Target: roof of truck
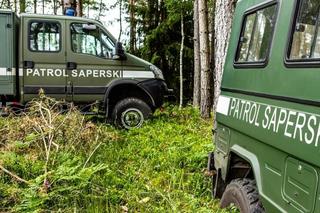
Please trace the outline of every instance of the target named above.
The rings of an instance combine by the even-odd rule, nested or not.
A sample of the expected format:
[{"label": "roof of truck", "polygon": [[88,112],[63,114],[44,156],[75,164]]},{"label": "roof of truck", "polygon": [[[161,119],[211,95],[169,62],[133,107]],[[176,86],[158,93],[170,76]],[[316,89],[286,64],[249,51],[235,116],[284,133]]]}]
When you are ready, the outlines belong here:
[{"label": "roof of truck", "polygon": [[61,15],[43,14],[38,14],[24,13],[18,14],[13,11],[9,9],[0,9],[0,13],[14,13],[20,17],[24,17],[39,18],[55,19],[66,20],[75,20],[79,21],[94,22],[98,23],[102,25],[103,25],[100,21],[92,19],[80,17],[69,16]]},{"label": "roof of truck", "polygon": [[96,20],[87,18],[79,17],[70,16],[60,15],[55,15],[43,14],[45,15],[39,14],[23,13],[19,15],[21,16],[19,17],[23,17],[40,18],[56,19],[65,20],[75,20],[91,22],[96,22],[101,24],[102,26],[102,23]]}]

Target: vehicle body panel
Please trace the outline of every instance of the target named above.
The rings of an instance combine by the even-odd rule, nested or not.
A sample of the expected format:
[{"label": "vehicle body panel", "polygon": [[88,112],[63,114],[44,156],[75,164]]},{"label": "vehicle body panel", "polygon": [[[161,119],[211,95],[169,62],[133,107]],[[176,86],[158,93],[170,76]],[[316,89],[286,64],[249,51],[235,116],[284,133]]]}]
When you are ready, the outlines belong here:
[{"label": "vehicle body panel", "polygon": [[17,51],[16,53],[17,38],[16,34],[17,29],[16,26],[18,21],[14,13],[9,11],[5,11],[0,14],[0,25],[2,26],[0,32],[0,39],[1,37],[0,44],[0,83],[2,92],[0,93],[3,95],[16,95],[16,65],[17,62],[16,57]]},{"label": "vehicle body panel", "polygon": [[[231,156],[236,155],[244,159],[251,165],[263,204],[267,212],[320,212],[319,192],[320,156],[320,97],[318,89],[320,80],[320,65],[306,67],[296,66],[287,66],[286,59],[296,8],[298,1],[290,1],[240,0],[237,4],[224,72],[216,117],[217,123],[215,138],[216,147],[214,155],[215,168],[221,171],[222,178],[227,182],[230,175],[231,161]],[[245,14],[253,9],[270,4],[277,4],[277,16],[274,28],[274,33],[269,54],[265,65],[260,67],[250,66],[235,66],[235,59]]]},{"label": "vehicle body panel", "polygon": [[[145,97],[150,96],[152,109],[160,106],[163,102],[164,95],[168,90],[163,78],[158,78],[155,73],[151,68],[152,64],[125,52],[125,57],[115,58],[113,53],[108,53],[108,57],[77,52],[72,49],[76,41],[78,45],[86,45],[97,47],[96,39],[94,44],[88,43],[86,39],[81,35],[77,41],[73,40],[72,31],[73,24],[79,24],[86,32],[90,34],[90,30],[98,29],[99,33],[99,42],[103,42],[102,35],[107,38],[111,45],[116,46],[116,40],[100,22],[90,19],[76,17],[27,14],[21,14],[19,18],[11,11],[0,10],[0,25],[5,26],[15,21],[21,24],[16,24],[18,31],[9,30],[1,31],[1,38],[6,37],[1,44],[1,56],[0,67],[12,69],[12,71],[17,71],[17,77],[12,77],[10,74],[0,78],[0,95],[11,95],[11,98],[3,98],[4,101],[10,101],[15,100],[23,104],[37,97],[40,89],[43,89],[44,93],[53,98],[62,99],[76,103],[83,104],[87,104],[95,102],[101,102],[104,107],[108,107],[106,102],[111,94],[111,89],[120,84],[125,85],[130,80],[130,84],[143,91]],[[19,34],[19,39],[13,42]],[[6,69],[2,72],[11,72]],[[102,51],[102,46],[106,43],[100,45]],[[127,91],[132,95],[132,91]],[[49,49],[52,47],[58,49]],[[85,49],[90,47],[84,46]],[[113,90],[113,92],[121,92]]]}]

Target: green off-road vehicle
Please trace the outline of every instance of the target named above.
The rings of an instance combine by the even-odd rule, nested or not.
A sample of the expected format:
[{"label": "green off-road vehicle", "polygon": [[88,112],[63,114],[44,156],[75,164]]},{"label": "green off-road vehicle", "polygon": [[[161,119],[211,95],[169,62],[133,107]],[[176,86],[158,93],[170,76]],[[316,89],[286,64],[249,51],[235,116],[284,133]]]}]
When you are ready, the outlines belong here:
[{"label": "green off-road vehicle", "polygon": [[217,107],[215,135],[215,151],[209,157],[209,169],[215,175],[213,179],[213,196],[221,198],[221,206],[226,207],[233,203],[242,213],[259,212],[286,212],[290,213],[301,212],[320,212],[320,66],[320,0],[240,0],[237,4],[221,89],[222,91]]},{"label": "green off-road vehicle", "polygon": [[58,16],[23,14],[19,17],[12,11],[0,10],[0,98],[2,106],[21,106],[38,96],[39,90],[43,90],[46,95],[57,99],[61,99],[82,105],[98,102],[107,117],[120,126],[126,128],[139,127],[156,109],[162,105],[164,97],[168,91],[161,70],[149,63],[130,54],[124,52],[122,45],[108,32],[100,22],[89,19],[66,16]]}]

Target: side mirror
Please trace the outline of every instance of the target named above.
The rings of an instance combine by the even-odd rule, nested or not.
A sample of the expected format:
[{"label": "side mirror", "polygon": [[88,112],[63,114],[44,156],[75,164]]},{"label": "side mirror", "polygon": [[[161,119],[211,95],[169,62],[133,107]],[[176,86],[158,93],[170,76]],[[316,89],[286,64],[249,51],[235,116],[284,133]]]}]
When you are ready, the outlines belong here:
[{"label": "side mirror", "polygon": [[116,42],[115,49],[115,55],[114,53],[113,59],[118,60],[125,60],[127,58],[125,54],[125,51],[121,42]]}]

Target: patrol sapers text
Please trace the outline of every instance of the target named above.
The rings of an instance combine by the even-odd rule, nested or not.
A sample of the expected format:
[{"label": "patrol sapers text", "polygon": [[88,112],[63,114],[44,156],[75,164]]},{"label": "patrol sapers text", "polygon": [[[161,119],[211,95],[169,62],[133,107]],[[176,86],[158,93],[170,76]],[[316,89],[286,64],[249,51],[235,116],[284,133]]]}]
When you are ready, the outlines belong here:
[{"label": "patrol sapers text", "polygon": [[79,70],[73,69],[75,70],[57,69],[48,69],[42,68],[40,69],[28,69],[26,70],[26,74],[27,76],[36,77],[72,77],[77,78],[75,77],[80,77],[91,78],[89,77],[98,78],[121,78],[122,76],[122,71],[118,70],[93,70],[87,69],[89,70],[82,70],[84,69]]},{"label": "patrol sapers text", "polygon": [[309,145],[313,144],[316,147],[318,147],[320,142],[320,119],[319,115],[309,113],[285,108],[280,107],[246,100],[235,98],[231,98],[230,109],[228,115],[232,117],[258,127],[262,127],[262,128],[275,133],[281,133],[285,136],[291,138],[296,139]]}]

